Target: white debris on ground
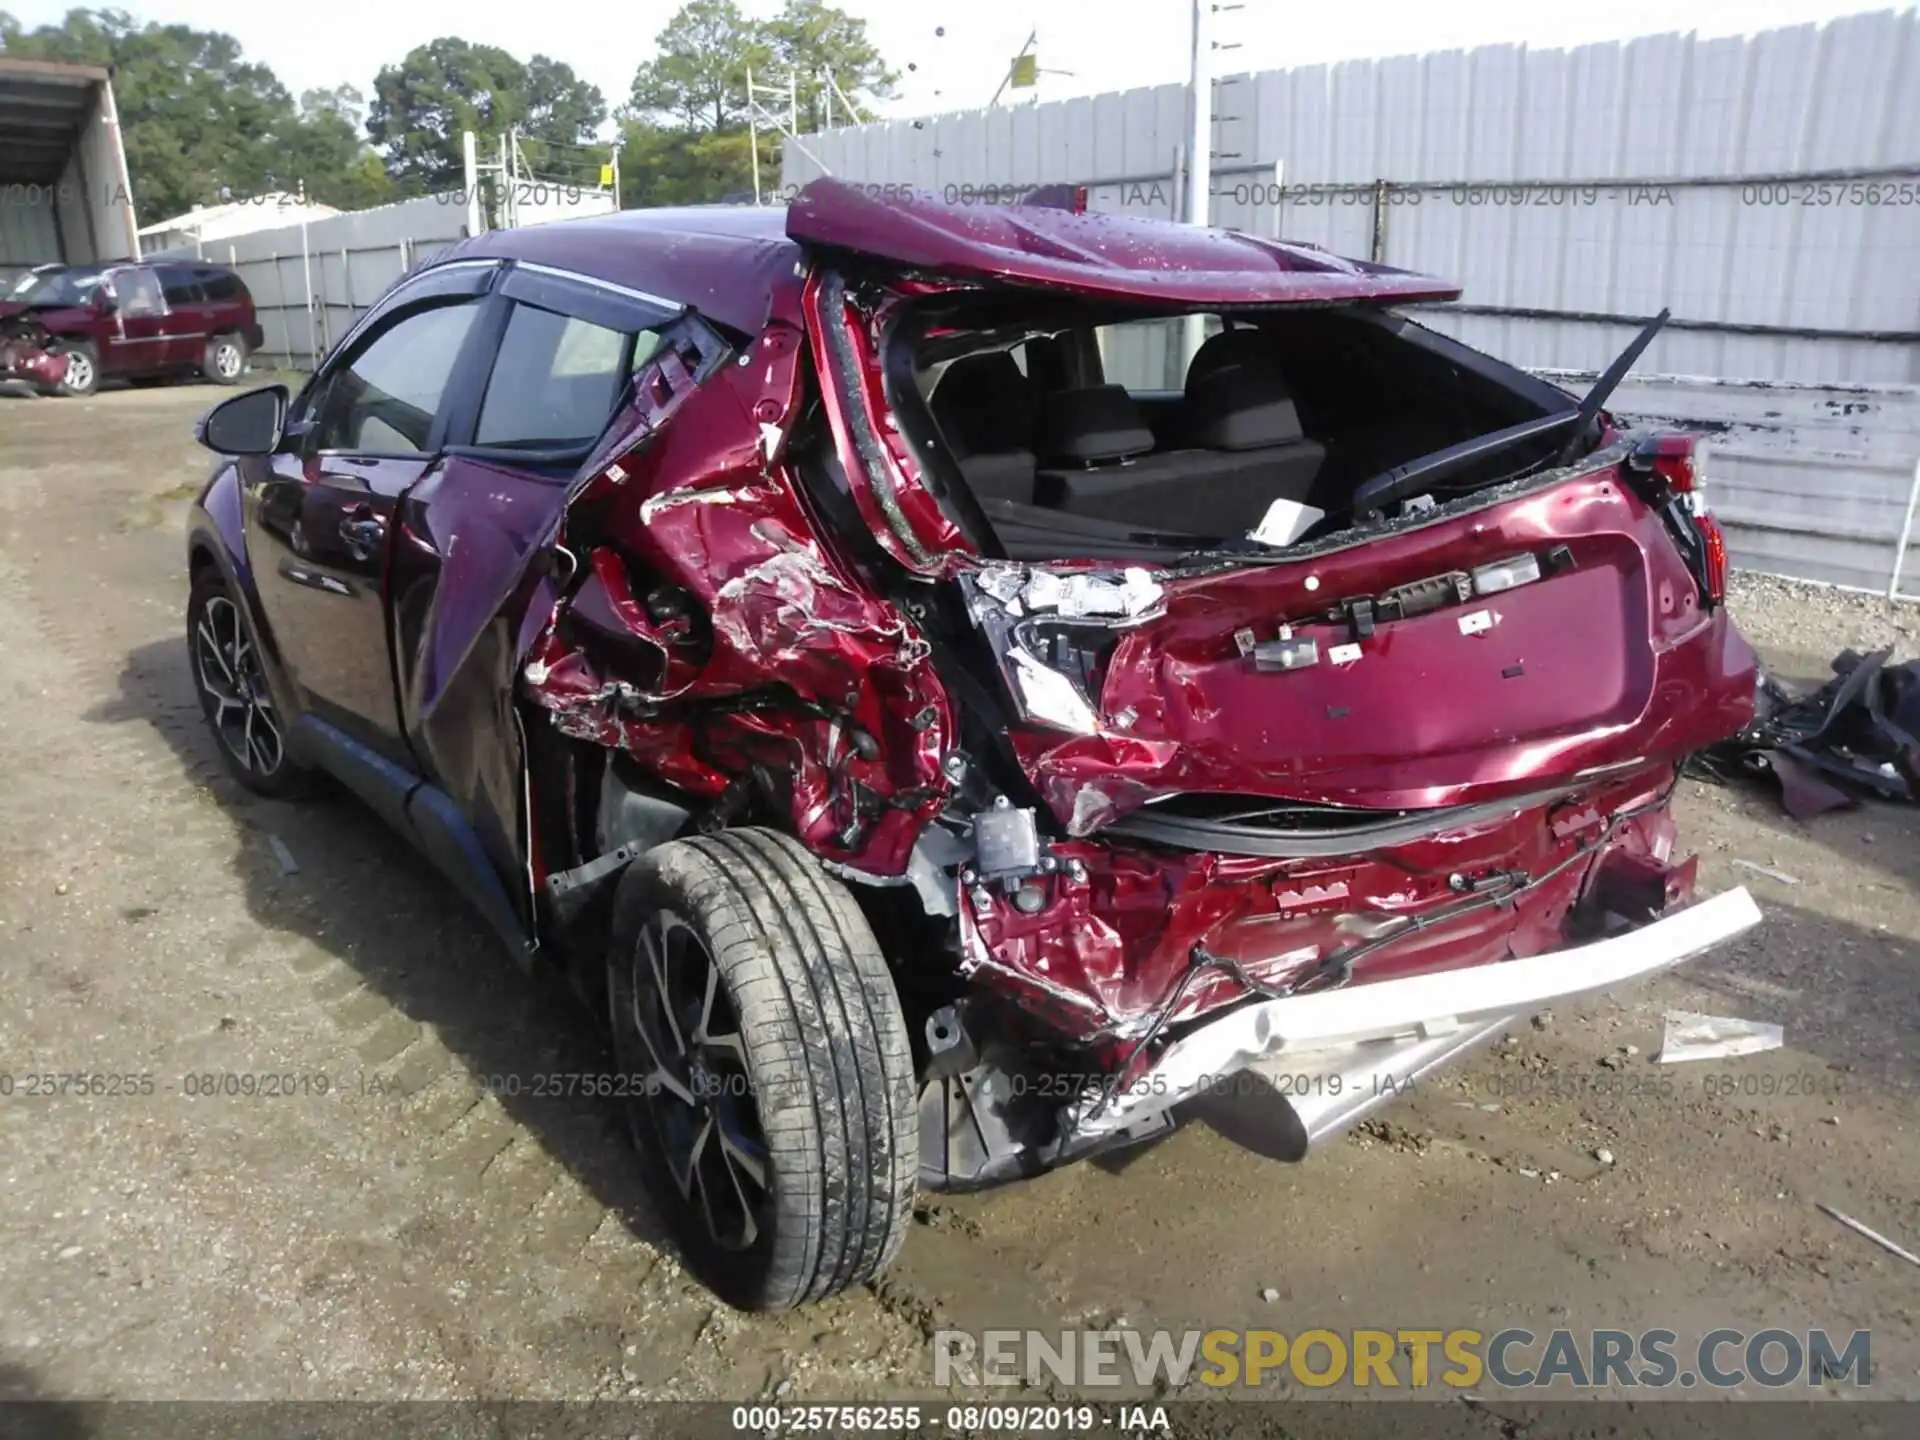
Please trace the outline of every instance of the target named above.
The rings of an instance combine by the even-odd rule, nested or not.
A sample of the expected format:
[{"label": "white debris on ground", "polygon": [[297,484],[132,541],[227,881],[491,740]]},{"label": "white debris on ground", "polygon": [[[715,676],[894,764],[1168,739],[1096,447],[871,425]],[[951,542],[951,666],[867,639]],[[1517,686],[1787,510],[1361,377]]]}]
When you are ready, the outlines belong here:
[{"label": "white debris on ground", "polygon": [[1735,1057],[1780,1048],[1784,1042],[1783,1027],[1777,1024],[1740,1018],[1708,1015],[1690,1012],[1670,1011],[1665,1014],[1665,1028],[1658,1060],[1663,1064]]}]

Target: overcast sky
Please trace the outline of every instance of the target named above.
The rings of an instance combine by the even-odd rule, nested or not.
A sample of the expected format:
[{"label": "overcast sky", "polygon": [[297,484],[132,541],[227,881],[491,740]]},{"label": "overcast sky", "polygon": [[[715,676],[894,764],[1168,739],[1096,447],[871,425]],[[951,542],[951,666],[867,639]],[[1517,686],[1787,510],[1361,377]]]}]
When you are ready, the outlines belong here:
[{"label": "overcast sky", "polygon": [[[538,51],[565,62],[603,91],[611,107],[626,99],[634,68],[652,54],[653,38],[678,6],[677,0],[564,0],[544,5],[466,0],[318,0],[314,3],[242,3],[238,0],[112,0],[138,17],[230,32],[251,58],[268,63],[291,91],[349,83],[368,93],[376,70],[427,40],[447,34],[503,48],[523,59]],[[1221,70],[1248,70],[1502,42],[1549,48],[1670,31],[1734,34],[1876,9],[1911,7],[1857,0],[1251,0],[1215,19],[1215,40],[1240,46],[1220,55]],[[1035,28],[1042,69],[1073,73],[1042,75],[1041,99],[1185,79],[1191,6],[1181,0],[843,0],[840,7],[867,20],[869,32],[890,64],[903,72],[900,97],[886,109],[897,116],[978,107],[990,100],[1009,60]],[[29,28],[58,18],[70,6],[62,0],[0,0]],[[744,0],[749,13],[772,14],[779,0]]]}]

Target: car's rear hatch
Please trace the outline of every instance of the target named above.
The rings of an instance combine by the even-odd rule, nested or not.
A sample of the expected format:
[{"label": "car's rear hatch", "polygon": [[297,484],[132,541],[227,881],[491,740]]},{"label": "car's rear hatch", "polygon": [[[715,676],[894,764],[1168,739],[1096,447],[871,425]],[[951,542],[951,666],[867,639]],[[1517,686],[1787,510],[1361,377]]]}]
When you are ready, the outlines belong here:
[{"label": "car's rear hatch", "polygon": [[[1659,513],[1620,478],[1619,447],[1502,499],[1297,558],[1201,571],[1136,569],[1140,618],[1116,617],[1104,631],[1045,602],[1103,573],[988,564],[973,598],[1030,723],[1016,736],[1023,766],[1070,831],[1083,834],[1157,801],[1156,814],[1222,815],[1223,806],[1185,804],[1193,796],[1279,797],[1304,804],[1395,810],[1466,804],[1590,780],[1689,752],[1739,728],[1750,712],[1754,661],[1721,610],[1708,610]],[[1055,678],[1077,685],[1087,711],[1049,705]],[[1126,591],[1125,572],[1106,572],[1105,596]],[[995,589],[1026,613],[1011,618]]]},{"label": "car's rear hatch", "polygon": [[[1015,563],[972,552],[887,402],[873,327],[855,320],[843,285],[833,275],[810,288],[808,316],[839,456],[860,514],[901,567],[958,583],[1000,669],[1020,765],[1068,832],[1085,836],[1129,815],[1225,814],[1240,796],[1386,812],[1466,804],[1588,782],[1683,754],[1739,728],[1750,711],[1754,660],[1675,546],[1666,497],[1628,474],[1629,442],[1614,434],[1558,467],[1535,465],[1523,478],[1289,549],[1108,562]],[[879,271],[905,287],[968,283],[1219,310],[1456,298],[1444,281],[1249,236],[1030,206],[957,206],[819,181],[791,206],[787,230],[836,272]]]}]

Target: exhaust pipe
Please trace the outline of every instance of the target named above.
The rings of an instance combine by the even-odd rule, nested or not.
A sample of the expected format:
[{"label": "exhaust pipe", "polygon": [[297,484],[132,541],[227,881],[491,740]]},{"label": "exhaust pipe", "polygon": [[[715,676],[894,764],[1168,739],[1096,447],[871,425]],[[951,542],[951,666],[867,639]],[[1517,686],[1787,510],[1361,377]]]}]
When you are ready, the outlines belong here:
[{"label": "exhaust pipe", "polygon": [[[1524,958],[1271,1000],[1237,1008],[1177,1039],[1119,1096],[1095,1095],[1065,1119],[1066,1148],[1080,1150],[1104,1137],[1117,1137],[1174,1106],[1213,1112],[1237,1087],[1257,1096],[1269,1089],[1298,1114],[1298,1148],[1355,1122],[1424,1074],[1493,1037],[1514,1020],[1555,1003],[1662,972],[1757,925],[1761,913],[1743,888],[1691,904],[1633,931],[1575,947]],[[1236,1084],[1249,1072],[1260,1078],[1249,1087]]]},{"label": "exhaust pipe", "polygon": [[[1518,1017],[1504,1016],[1462,1026],[1445,1034],[1368,1042],[1335,1050],[1276,1055],[1253,1061],[1242,1074],[1262,1082],[1277,1105],[1269,1108],[1270,1144],[1256,1148],[1286,1160],[1302,1159],[1308,1149],[1347,1130],[1386,1104],[1409,1096],[1425,1076],[1483,1046],[1510,1027]],[[1225,1133],[1219,1114],[1207,1114],[1208,1120]]]}]

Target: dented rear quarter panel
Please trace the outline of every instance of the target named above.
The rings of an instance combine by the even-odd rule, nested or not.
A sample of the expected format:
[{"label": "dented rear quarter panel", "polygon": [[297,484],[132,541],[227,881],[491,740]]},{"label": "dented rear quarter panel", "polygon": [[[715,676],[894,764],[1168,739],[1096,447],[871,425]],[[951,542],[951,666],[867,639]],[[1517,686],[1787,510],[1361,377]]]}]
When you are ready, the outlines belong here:
[{"label": "dented rear quarter panel", "polygon": [[[923,640],[899,608],[860,581],[822,535],[789,464],[787,444],[808,380],[797,291],[778,298],[775,317],[748,348],[699,385],[670,357],[643,379],[634,439],[582,487],[569,512],[595,511],[592,540],[562,539],[579,557],[582,579],[536,642],[525,675],[531,696],[567,735],[625,749],[670,782],[709,799],[759,766],[783,785],[793,831],[819,855],[877,873],[897,875],[944,792],[938,764],[951,742],[952,717]],[[705,615],[711,646],[696,644],[684,624],[652,614],[646,597],[661,586],[685,592]]]}]

